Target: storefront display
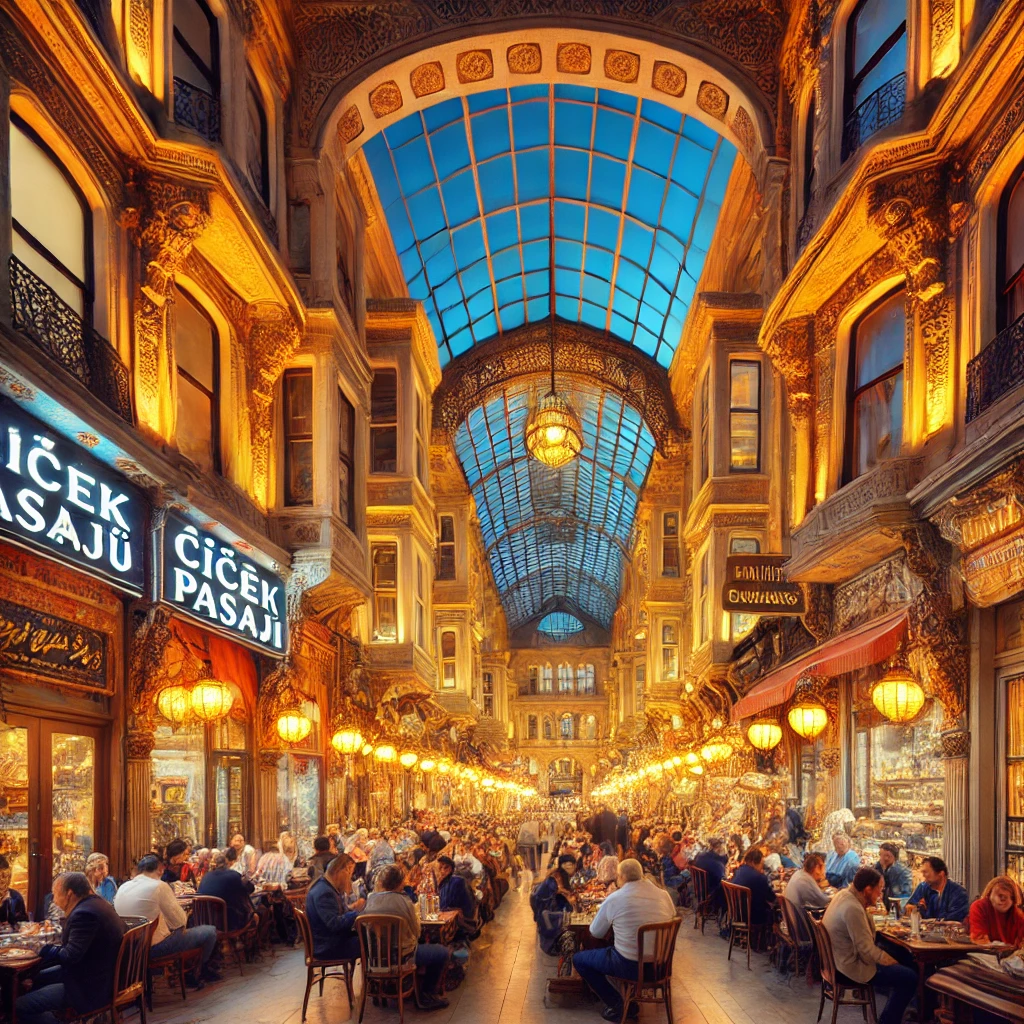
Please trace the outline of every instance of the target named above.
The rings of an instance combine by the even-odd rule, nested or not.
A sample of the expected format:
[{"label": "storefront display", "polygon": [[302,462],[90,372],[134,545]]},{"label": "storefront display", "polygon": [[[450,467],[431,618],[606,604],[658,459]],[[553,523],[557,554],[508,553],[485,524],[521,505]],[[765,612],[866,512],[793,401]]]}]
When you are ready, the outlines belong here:
[{"label": "storefront display", "polygon": [[277,803],[278,831],[290,831],[295,835],[301,856],[308,856],[312,851],[312,843],[321,830],[323,819],[322,781],[323,777],[322,738],[319,708],[311,701],[306,701],[299,710],[311,723],[311,729],[301,742],[280,757],[277,767]]},{"label": "storefront display", "polygon": [[1006,680],[1006,811],[1005,834],[1005,871],[1020,882],[1024,882],[1024,676],[1016,676]]}]

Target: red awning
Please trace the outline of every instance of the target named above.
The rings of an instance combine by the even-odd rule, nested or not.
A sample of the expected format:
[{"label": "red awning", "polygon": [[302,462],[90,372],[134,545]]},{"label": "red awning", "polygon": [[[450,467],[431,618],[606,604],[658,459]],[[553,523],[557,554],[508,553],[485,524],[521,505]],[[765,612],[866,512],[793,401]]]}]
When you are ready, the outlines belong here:
[{"label": "red awning", "polygon": [[771,672],[745,696],[733,706],[731,717],[733,722],[755,715],[789,700],[795,691],[798,679],[803,675],[834,676],[883,661],[894,653],[906,630],[907,610],[902,609],[830,640]]}]

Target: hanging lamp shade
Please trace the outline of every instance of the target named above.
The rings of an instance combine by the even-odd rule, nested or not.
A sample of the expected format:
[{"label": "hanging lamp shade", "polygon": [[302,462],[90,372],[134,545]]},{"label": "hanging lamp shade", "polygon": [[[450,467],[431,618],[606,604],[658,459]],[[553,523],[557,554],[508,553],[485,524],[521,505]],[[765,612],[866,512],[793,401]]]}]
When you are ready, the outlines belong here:
[{"label": "hanging lamp shade", "polygon": [[748,740],[755,749],[766,752],[774,748],[782,741],[782,729],[776,721],[769,719],[763,719],[753,722],[747,731]]},{"label": "hanging lamp shade", "polygon": [[415,766],[419,759],[418,755],[415,752],[406,750],[399,755],[398,761],[403,768],[410,769]]},{"label": "hanging lamp shade", "polygon": [[210,678],[199,679],[192,689],[189,697],[191,710],[201,721],[210,722],[224,717],[230,712],[234,699],[231,689],[224,683]]},{"label": "hanging lamp shade", "polygon": [[525,442],[527,450],[535,459],[552,468],[559,468],[569,463],[580,454],[583,444],[582,430],[579,419],[569,402],[552,392],[540,400],[526,427]]},{"label": "hanging lamp shade", "polygon": [[446,775],[452,772],[453,768],[453,764],[448,758],[442,758],[437,764],[437,770],[439,774]]},{"label": "hanging lamp shade", "polygon": [[396,761],[398,756],[394,746],[387,744],[381,744],[375,748],[374,753],[375,759],[383,763],[392,763]]},{"label": "hanging lamp shade", "polygon": [[700,752],[703,759],[710,764],[719,763],[724,761],[733,755],[733,748],[732,744],[722,738],[714,738],[702,747]]},{"label": "hanging lamp shade", "polygon": [[905,723],[916,717],[925,703],[925,692],[906,667],[898,666],[891,669],[873,688],[871,692],[872,702],[881,714],[895,723]]},{"label": "hanging lamp shade", "polygon": [[370,755],[374,752],[374,748],[373,744],[369,743],[364,743],[362,747],[360,752],[362,756],[366,757]]},{"label": "hanging lamp shade", "polygon": [[432,773],[437,767],[437,762],[431,758],[427,757],[420,760],[418,767],[423,773]]},{"label": "hanging lamp shade", "polygon": [[362,749],[363,745],[363,738],[359,730],[353,727],[344,727],[338,729],[332,737],[331,742],[335,750],[342,754],[353,754]]},{"label": "hanging lamp shade", "polygon": [[828,715],[826,709],[819,704],[809,701],[805,701],[792,706],[787,713],[788,723],[795,733],[805,739],[813,741],[823,732],[828,723]]},{"label": "hanging lamp shade", "polygon": [[157,698],[157,707],[160,714],[174,725],[180,725],[185,721],[191,711],[190,693],[181,685],[172,685],[159,691]]},{"label": "hanging lamp shade", "polygon": [[292,708],[281,713],[277,719],[276,726],[278,734],[283,741],[289,744],[295,744],[301,742],[310,734],[312,727],[312,720],[298,708]]}]

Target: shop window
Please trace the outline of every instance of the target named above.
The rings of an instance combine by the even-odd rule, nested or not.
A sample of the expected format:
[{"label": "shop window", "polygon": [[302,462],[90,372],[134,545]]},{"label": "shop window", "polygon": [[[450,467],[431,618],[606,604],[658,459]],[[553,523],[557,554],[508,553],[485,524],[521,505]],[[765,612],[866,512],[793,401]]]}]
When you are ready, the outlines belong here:
[{"label": "shop window", "polygon": [[423,649],[426,649],[426,622],[427,592],[427,571],[425,561],[417,555],[416,562],[415,640],[416,644]]},{"label": "shop window", "polygon": [[673,511],[663,513],[662,520],[662,577],[678,578],[680,573],[679,512]]},{"label": "shop window", "polygon": [[853,327],[850,348],[850,375],[846,480],[853,480],[884,461],[900,454],[903,432],[903,396],[905,333],[905,293],[901,290],[884,299],[867,312]]},{"label": "shop window", "polygon": [[296,839],[300,858],[307,858],[313,853],[313,842],[320,832],[320,820],[322,761],[320,757],[308,754],[288,752],[282,755],[278,761],[277,770],[277,815],[279,828],[293,833]]},{"label": "shop window", "polygon": [[701,384],[700,413],[700,481],[702,485],[708,478],[710,469],[710,371],[706,371]]},{"label": "shop window", "polygon": [[537,740],[537,716],[533,715],[529,715],[527,722],[527,740]]},{"label": "shop window", "polygon": [[709,558],[711,548],[705,547],[700,559],[700,569],[698,595],[698,603],[699,645],[703,645],[710,639],[711,631],[710,571]]},{"label": "shop window", "polygon": [[528,678],[529,694],[535,694],[538,692],[539,674],[539,666],[530,666]]},{"label": "shop window", "polygon": [[759,471],[761,401],[760,388],[761,365],[759,361],[733,360],[730,364],[730,471],[735,472],[755,472]]},{"label": "shop window", "polygon": [[[731,640],[735,642],[750,632],[758,621],[759,615],[733,612],[730,615],[730,626]],[[760,554],[760,543],[757,538],[745,537],[731,537],[729,550],[730,554]]]},{"label": "shop window", "polygon": [[558,665],[558,691],[561,693],[571,693],[573,688],[573,673],[571,665],[563,663]]},{"label": "shop window", "polygon": [[487,672],[482,673],[482,689],[483,711],[484,716],[490,717],[494,717],[494,690],[493,673]]},{"label": "shop window", "polygon": [[1024,163],[1017,170],[1008,187],[1004,190],[998,224],[1001,237],[999,241],[999,269],[1000,289],[997,318],[997,329],[1001,331],[1013,324],[1024,315]]},{"label": "shop window", "polygon": [[675,619],[663,622],[661,630],[661,650],[662,654],[661,669],[661,678],[664,682],[678,679],[679,663],[679,624]]},{"label": "shop window", "polygon": [[457,669],[456,654],[457,648],[455,631],[446,630],[441,633],[442,674],[442,686],[446,689],[456,689],[457,677]]},{"label": "shop window", "polygon": [[551,664],[546,664],[542,667],[540,693],[551,693],[553,690],[553,670]]},{"label": "shop window", "polygon": [[91,324],[93,312],[93,273],[91,213],[84,196],[67,170],[40,138],[24,121],[12,114],[10,128],[10,179],[13,255],[85,324]]},{"label": "shop window", "polygon": [[338,432],[339,516],[349,529],[355,531],[355,410],[339,387],[338,393],[339,411]]},{"label": "shop window", "polygon": [[1005,685],[1006,753],[1006,790],[1005,871],[1020,883],[1024,882],[1024,676],[1017,676],[1007,680]]},{"label": "shop window", "polygon": [[439,520],[438,543],[438,557],[437,580],[456,580],[456,554],[454,517],[450,515],[440,515]]},{"label": "shop window", "polygon": [[428,485],[428,441],[430,430],[429,415],[430,417],[429,405],[425,401],[418,387],[416,393],[415,437],[416,453],[416,477],[426,489]]},{"label": "shop window", "polygon": [[543,723],[543,740],[550,740],[553,738],[552,731],[553,733],[552,721],[550,717],[545,716]]},{"label": "shop window", "polygon": [[561,740],[572,740],[576,738],[575,733],[575,729],[574,716],[568,713],[561,715],[559,723],[559,735]]},{"label": "shop window", "polygon": [[375,371],[371,388],[371,470],[375,473],[397,473],[398,413],[397,371],[389,369]]},{"label": "shop window", "polygon": [[246,103],[248,128],[246,139],[246,168],[249,180],[262,202],[269,208],[270,203],[269,155],[268,123],[263,99],[258,84],[250,70],[247,79]]},{"label": "shop window", "polygon": [[377,544],[372,546],[374,606],[373,641],[378,642],[397,643],[397,544]]},{"label": "shop window", "polygon": [[846,33],[846,76],[844,98],[843,158],[850,156],[874,133],[902,117],[906,93],[907,42],[906,35],[906,6],[896,0],[861,0],[851,16]]},{"label": "shop window", "polygon": [[219,471],[220,463],[218,415],[219,399],[219,341],[216,329],[211,319],[183,290],[175,287],[174,312],[174,330],[177,389],[176,439],[179,452],[204,472]]},{"label": "shop window", "polygon": [[176,122],[197,132],[211,141],[218,141],[220,134],[219,86],[219,41],[217,20],[204,0],[173,0],[173,45],[174,117]]},{"label": "shop window", "polygon": [[646,665],[642,662],[637,662],[634,667],[635,711],[638,713],[642,709],[644,702],[646,679]]},{"label": "shop window", "polygon": [[286,369],[283,379],[283,396],[285,504],[289,506],[307,506],[313,504],[313,373],[311,368]]},{"label": "shop window", "polygon": [[152,842],[155,847],[162,847],[175,838],[190,838],[198,842],[206,842],[206,764],[207,756],[204,727],[200,723],[189,722],[177,727],[158,721],[155,728],[152,761]]}]

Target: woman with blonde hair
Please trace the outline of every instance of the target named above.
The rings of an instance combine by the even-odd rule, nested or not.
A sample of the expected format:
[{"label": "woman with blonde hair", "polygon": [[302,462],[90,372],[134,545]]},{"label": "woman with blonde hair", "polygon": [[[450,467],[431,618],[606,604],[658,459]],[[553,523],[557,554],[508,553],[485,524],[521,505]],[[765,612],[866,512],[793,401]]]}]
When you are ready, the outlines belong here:
[{"label": "woman with blonde hair", "polygon": [[1022,899],[1022,890],[1016,881],[1008,875],[1002,875],[990,880],[980,898],[971,905],[969,919],[971,938],[977,942],[1004,942],[1016,948],[1024,947],[1024,911],[1021,907]]},{"label": "woman with blonde hair", "polygon": [[101,853],[95,852],[88,856],[85,867],[85,873],[95,892],[112,905],[118,887],[115,881],[109,874],[109,861],[107,856]]},{"label": "woman with blonde hair", "polygon": [[257,864],[256,875],[266,884],[283,886],[287,886],[288,878],[295,866],[297,855],[297,843],[293,834],[288,831],[282,831],[279,837],[277,851],[269,851],[262,856]]}]

